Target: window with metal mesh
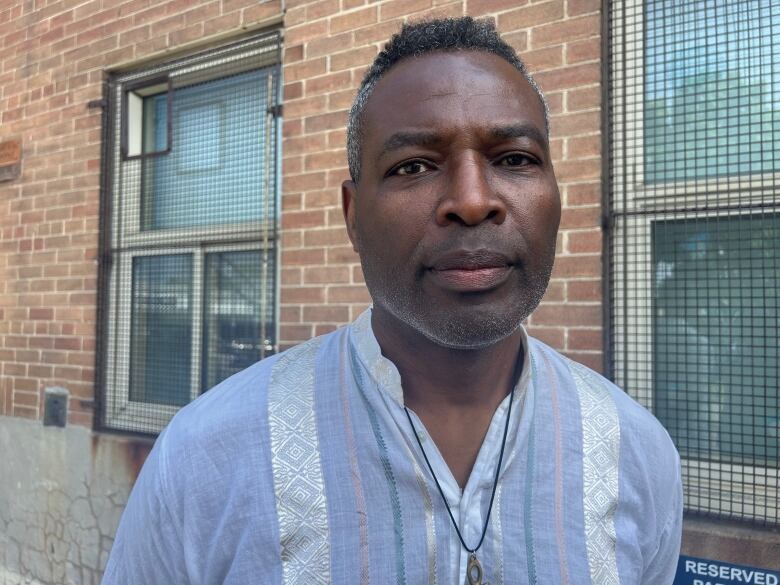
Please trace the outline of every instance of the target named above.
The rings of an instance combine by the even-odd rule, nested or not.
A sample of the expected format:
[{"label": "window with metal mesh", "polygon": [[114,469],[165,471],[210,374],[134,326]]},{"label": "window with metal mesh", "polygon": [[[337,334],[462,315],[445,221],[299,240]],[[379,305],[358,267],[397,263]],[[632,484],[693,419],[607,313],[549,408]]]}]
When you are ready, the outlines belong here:
[{"label": "window with metal mesh", "polygon": [[178,409],[223,380],[273,352],[276,346],[278,150],[279,35],[270,34],[152,67],[112,76],[109,80],[105,153],[100,352],[101,364],[100,427],[146,433],[158,433]]},{"label": "window with metal mesh", "polygon": [[666,427],[681,453],[687,511],[772,525],[780,523],[780,411],[778,407],[780,354],[780,116],[780,3],[757,0],[721,1],[628,0],[608,4],[609,102],[609,206],[610,368],[615,381],[651,410]]}]

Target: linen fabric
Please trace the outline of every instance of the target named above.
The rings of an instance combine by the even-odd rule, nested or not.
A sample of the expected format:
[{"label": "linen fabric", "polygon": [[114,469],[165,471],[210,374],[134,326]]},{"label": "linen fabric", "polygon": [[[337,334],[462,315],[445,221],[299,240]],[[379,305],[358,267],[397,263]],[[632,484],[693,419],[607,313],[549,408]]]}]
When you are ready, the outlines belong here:
[{"label": "linen fabric", "polygon": [[[382,354],[370,326],[370,308],[351,325],[262,361],[221,383],[179,412],[158,439],[139,476],[121,520],[104,577],[103,584],[297,584],[326,583],[444,585],[466,582],[468,555],[460,543],[404,413],[400,374]],[[673,582],[680,545],[682,498],[679,457],[667,433],[651,414],[599,374],[571,361],[523,332],[523,363],[514,398],[505,454],[486,537],[478,555],[489,584],[662,585]],[[461,490],[419,418],[412,414],[416,428],[467,545],[476,547],[487,513],[510,396],[496,410],[466,487]]]}]

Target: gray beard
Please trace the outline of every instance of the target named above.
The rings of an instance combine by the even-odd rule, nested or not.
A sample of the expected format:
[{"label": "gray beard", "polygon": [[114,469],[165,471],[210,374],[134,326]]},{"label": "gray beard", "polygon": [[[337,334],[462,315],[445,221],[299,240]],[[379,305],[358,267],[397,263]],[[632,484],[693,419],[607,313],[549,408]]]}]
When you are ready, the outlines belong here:
[{"label": "gray beard", "polygon": [[483,348],[495,344],[515,332],[541,301],[548,284],[552,268],[552,258],[539,273],[527,276],[522,293],[517,295],[517,301],[500,314],[478,305],[466,306],[455,312],[442,310],[436,307],[426,306],[421,292],[399,286],[401,279],[392,274],[377,274],[371,268],[371,262],[368,258],[363,264],[365,279],[374,302],[396,318],[438,345],[449,348],[466,350]]}]

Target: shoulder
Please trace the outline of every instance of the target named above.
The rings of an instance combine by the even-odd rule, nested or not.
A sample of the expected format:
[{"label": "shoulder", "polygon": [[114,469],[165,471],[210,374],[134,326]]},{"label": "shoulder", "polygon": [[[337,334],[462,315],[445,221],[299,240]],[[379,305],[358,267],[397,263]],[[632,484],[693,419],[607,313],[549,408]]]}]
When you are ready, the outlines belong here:
[{"label": "shoulder", "polygon": [[194,444],[212,445],[217,438],[222,446],[238,440],[235,446],[240,449],[244,440],[264,442],[262,430],[266,423],[270,387],[281,384],[296,386],[307,376],[313,375],[315,363],[323,348],[333,342],[334,333],[311,339],[278,354],[269,357],[228,378],[180,410],[170,422],[164,434],[167,451],[172,452],[184,450],[191,451]]},{"label": "shoulder", "polygon": [[562,391],[566,394],[576,396],[582,409],[584,401],[590,401],[596,409],[596,413],[603,415],[605,410],[613,410],[618,419],[621,443],[624,447],[639,442],[635,446],[645,450],[656,448],[668,456],[667,465],[676,466],[677,452],[666,430],[651,412],[636,401],[624,391],[602,375],[587,367],[563,355],[536,339],[529,338],[530,351],[533,361],[547,363],[562,382]]}]

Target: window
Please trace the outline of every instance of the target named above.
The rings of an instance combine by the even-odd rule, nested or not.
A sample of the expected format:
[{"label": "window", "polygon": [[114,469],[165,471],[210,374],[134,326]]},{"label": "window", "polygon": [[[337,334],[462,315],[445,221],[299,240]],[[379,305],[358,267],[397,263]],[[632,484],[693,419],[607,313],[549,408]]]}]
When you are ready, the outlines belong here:
[{"label": "window", "polygon": [[655,413],[670,433],[682,455],[686,510],[767,524],[780,524],[780,410],[778,406],[780,347],[780,5],[759,0],[732,2],[653,0],[626,0],[610,4],[609,205],[610,364],[615,381]]},{"label": "window", "polygon": [[108,175],[103,238],[104,247],[101,295],[101,428],[157,434],[180,407],[227,377],[275,351],[277,335],[277,222],[279,38],[275,33],[173,62],[110,77],[106,159]]}]

